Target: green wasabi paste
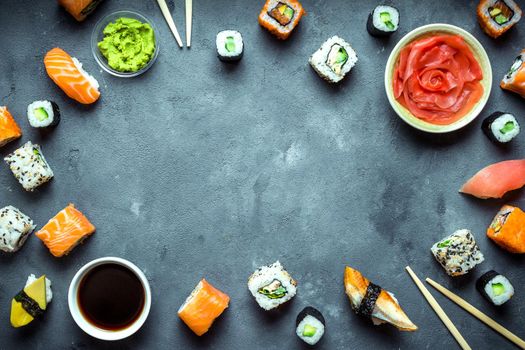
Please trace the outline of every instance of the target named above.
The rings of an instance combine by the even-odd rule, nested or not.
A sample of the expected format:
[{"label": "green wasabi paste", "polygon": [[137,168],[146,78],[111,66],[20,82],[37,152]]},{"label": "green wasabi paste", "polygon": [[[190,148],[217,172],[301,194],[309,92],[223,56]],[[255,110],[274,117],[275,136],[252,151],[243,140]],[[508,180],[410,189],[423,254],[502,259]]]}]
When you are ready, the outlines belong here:
[{"label": "green wasabi paste", "polygon": [[152,58],[155,51],[155,36],[153,28],[147,23],[143,23],[135,19],[122,17],[110,23],[103,29],[104,39],[97,44],[102,54],[108,61],[108,65],[113,69],[120,72],[134,72],[138,71],[148,64]]}]

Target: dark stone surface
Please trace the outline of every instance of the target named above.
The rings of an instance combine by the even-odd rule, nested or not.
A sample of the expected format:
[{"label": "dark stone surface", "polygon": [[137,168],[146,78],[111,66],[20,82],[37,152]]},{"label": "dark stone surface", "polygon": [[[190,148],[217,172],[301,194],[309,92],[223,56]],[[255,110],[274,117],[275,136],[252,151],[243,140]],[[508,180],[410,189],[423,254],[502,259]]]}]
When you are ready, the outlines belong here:
[{"label": "dark stone surface", "polygon": [[[389,106],[383,89],[383,70],[390,51],[403,34],[425,23],[447,22],[469,30],[483,43],[491,59],[495,78],[491,98],[481,117],[499,109],[515,113],[525,127],[523,98],[499,90],[498,83],[523,45],[525,21],[496,41],[482,34],[475,17],[476,1],[395,1],[403,17],[400,31],[385,41],[370,37],[365,30],[367,14],[376,2],[303,0],[308,14],[287,42],[279,42],[256,24],[262,1],[195,1],[193,48],[179,50],[155,1],[107,1],[83,23],[78,23],[52,1],[3,0],[0,15],[2,52],[0,60],[0,103],[8,106],[24,130],[23,139],[0,149],[2,157],[28,140],[39,143],[56,174],[53,182],[33,193],[25,193],[4,164],[0,167],[0,206],[15,205],[41,225],[71,201],[95,223],[98,232],[64,259],[53,258],[38,239],[32,236],[18,254],[0,256],[0,348],[5,349],[147,349],[299,349],[304,347],[294,334],[295,316],[306,305],[314,305],[324,313],[328,329],[319,349],[456,349],[454,341],[403,269],[409,263],[422,279],[427,276],[439,281],[521,336],[524,336],[525,259],[502,251],[485,237],[484,231],[499,207],[508,202],[525,208],[522,190],[501,200],[481,201],[456,193],[461,184],[483,166],[502,160],[523,157],[525,146],[523,135],[507,148],[498,148],[480,132],[481,118],[457,134],[435,137],[418,133],[398,119]],[[150,279],[154,302],[148,322],[140,332],[125,341],[109,344],[88,337],[75,325],[67,309],[67,288],[75,272],[88,261],[103,256],[119,256],[137,263]],[[149,72],[135,79],[119,79],[102,72],[91,55],[90,36],[97,19],[120,8],[137,9],[155,22],[161,47],[159,59]],[[345,263],[360,270],[373,281],[394,292],[410,318],[421,328],[415,333],[402,333],[389,326],[375,327],[353,315],[342,284]],[[67,98],[46,75],[42,56],[57,45],[79,58],[101,84],[102,98],[96,105],[84,107]],[[274,313],[264,313],[250,296],[245,282],[255,267],[279,259],[299,282],[298,296],[287,307]],[[231,306],[203,338],[195,337],[176,315],[178,308],[202,276],[231,296]],[[464,278],[450,279],[429,253],[432,243],[459,228],[471,228],[487,260],[482,266]],[[18,331],[9,326],[10,298],[20,289],[29,273],[46,274],[53,280],[54,299],[44,319]],[[336,34],[350,41],[361,59],[341,86],[329,86],[308,66],[308,58],[328,37]],[[433,290],[431,290],[473,348],[512,348],[511,344]],[[492,267],[507,276],[517,289],[511,303],[496,310],[475,291],[475,279]],[[26,105],[37,99],[55,99],[63,112],[62,124],[45,136],[30,128],[25,116]],[[220,63],[215,54],[215,33],[229,28],[241,31],[247,44],[244,59],[237,65]],[[184,37],[184,1],[173,1],[175,21]]]}]

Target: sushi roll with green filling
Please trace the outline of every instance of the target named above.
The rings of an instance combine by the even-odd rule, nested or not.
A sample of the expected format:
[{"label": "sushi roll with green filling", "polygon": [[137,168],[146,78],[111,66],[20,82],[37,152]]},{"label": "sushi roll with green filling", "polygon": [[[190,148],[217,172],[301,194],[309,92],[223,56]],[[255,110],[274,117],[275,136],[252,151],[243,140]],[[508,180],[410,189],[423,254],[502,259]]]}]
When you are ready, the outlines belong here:
[{"label": "sushi roll with green filling", "polygon": [[519,134],[520,130],[520,126],[516,119],[512,114],[508,113],[499,112],[495,112],[485,119],[482,124],[482,129],[483,131],[489,139],[497,143],[502,144],[509,142],[513,139]]},{"label": "sushi roll with green filling", "polygon": [[27,114],[29,122],[32,127],[39,128],[44,128],[53,127],[59,124],[60,120],[60,113],[58,105],[54,102],[45,100],[43,101],[36,101],[30,104],[27,109]]},{"label": "sushi roll with green filling", "polygon": [[314,345],[318,343],[324,335],[325,331],[325,320],[321,312],[314,308],[308,306],[303,309],[298,315],[296,321],[296,333],[299,338],[309,345]]},{"label": "sushi roll with green filling", "polygon": [[399,11],[395,8],[391,6],[384,5],[380,5],[375,7],[373,11],[369,15],[367,23],[367,30],[371,36],[388,36],[397,31],[399,24]]},{"label": "sushi roll with green filling", "polygon": [[267,266],[263,266],[256,270],[250,277],[248,281],[248,288],[261,308],[268,310],[274,309],[287,302],[295,296],[297,283],[283,267],[279,261]]},{"label": "sushi roll with green filling", "polygon": [[507,302],[514,294],[514,289],[512,285],[508,279],[504,276],[500,274],[493,270],[486,273],[479,278],[476,283],[476,287],[479,292],[488,300],[494,305],[499,306]]},{"label": "sushi roll with green filling", "polygon": [[435,258],[442,266],[445,270],[447,274],[454,277],[466,274],[477,265],[484,261],[484,257],[477,244],[471,232],[466,229],[461,229],[437,242],[432,246],[431,251]]},{"label": "sushi roll with green filling", "polygon": [[320,76],[324,79],[332,83],[340,82],[345,76],[354,66],[358,60],[356,53],[350,45],[345,41],[337,36],[335,36],[328,39],[310,58],[309,63],[318,74]]},{"label": "sushi roll with green filling", "polygon": [[241,59],[243,55],[243,45],[244,47],[242,36],[238,31],[230,30],[226,30],[218,33],[216,39],[216,44],[218,56],[221,61],[237,61]]}]

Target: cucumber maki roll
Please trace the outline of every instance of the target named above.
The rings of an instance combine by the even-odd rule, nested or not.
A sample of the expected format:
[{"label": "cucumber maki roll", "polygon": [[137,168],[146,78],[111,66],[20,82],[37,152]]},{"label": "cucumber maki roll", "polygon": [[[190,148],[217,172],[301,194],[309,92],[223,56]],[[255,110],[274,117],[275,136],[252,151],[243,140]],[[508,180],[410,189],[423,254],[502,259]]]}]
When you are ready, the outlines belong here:
[{"label": "cucumber maki roll", "polygon": [[43,101],[36,101],[30,104],[27,109],[27,114],[29,122],[32,127],[39,128],[46,128],[53,127],[59,124],[60,120],[60,113],[58,105],[54,102],[45,100]]},{"label": "cucumber maki roll", "polygon": [[482,129],[489,139],[497,143],[502,144],[509,142],[513,139],[519,134],[520,130],[520,126],[516,119],[513,115],[509,113],[499,112],[495,112],[485,119],[482,124]]},{"label": "cucumber maki roll", "polygon": [[308,306],[303,309],[298,315],[296,321],[296,333],[298,337],[306,343],[310,345],[315,345],[320,341],[324,334],[326,325],[325,320],[321,312],[314,308]]},{"label": "cucumber maki roll", "polygon": [[218,56],[221,61],[237,61],[241,59],[243,54],[243,41],[242,36],[239,32],[232,30],[226,30],[218,33],[216,39],[216,44]]},{"label": "cucumber maki roll", "polygon": [[500,274],[493,270],[486,273],[479,278],[476,283],[476,287],[479,292],[488,300],[494,305],[499,306],[510,300],[514,293],[514,289],[512,285],[508,279],[504,276]]},{"label": "cucumber maki roll", "polygon": [[371,36],[388,36],[397,31],[399,24],[399,11],[395,8],[391,6],[384,5],[380,5],[375,7],[373,11],[369,15],[367,23],[367,30]]}]

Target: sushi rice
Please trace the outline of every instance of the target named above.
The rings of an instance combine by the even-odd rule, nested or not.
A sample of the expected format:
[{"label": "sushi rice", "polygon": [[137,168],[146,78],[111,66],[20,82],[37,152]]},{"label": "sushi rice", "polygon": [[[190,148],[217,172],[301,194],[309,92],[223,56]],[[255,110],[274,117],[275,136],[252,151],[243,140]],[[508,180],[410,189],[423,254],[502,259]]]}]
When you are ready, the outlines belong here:
[{"label": "sushi rice", "polygon": [[87,79],[93,88],[98,91],[100,86],[96,78],[95,78],[84,70],[83,68],[83,64],[75,57],[71,57],[72,60],[75,66],[79,71],[84,78]]}]

